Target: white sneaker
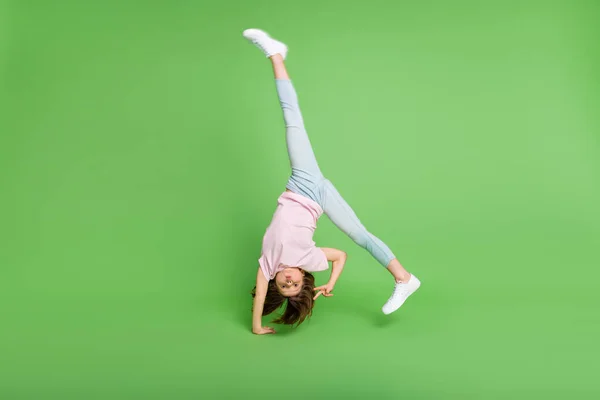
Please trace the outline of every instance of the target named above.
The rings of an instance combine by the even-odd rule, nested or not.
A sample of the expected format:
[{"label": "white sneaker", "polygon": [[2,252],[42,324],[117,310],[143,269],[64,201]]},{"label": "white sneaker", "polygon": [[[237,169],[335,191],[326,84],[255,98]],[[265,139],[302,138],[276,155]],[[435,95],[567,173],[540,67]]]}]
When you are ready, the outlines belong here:
[{"label": "white sneaker", "polygon": [[397,310],[405,302],[407,298],[419,288],[421,283],[414,275],[412,275],[407,283],[396,283],[392,296],[388,300],[382,309],[383,313],[387,315]]},{"label": "white sneaker", "polygon": [[288,50],[287,46],[283,43],[272,38],[265,32],[261,30],[257,29],[247,29],[243,31],[243,36],[250,41],[265,53],[266,57],[270,57],[276,54],[281,54],[284,60],[287,54]]}]

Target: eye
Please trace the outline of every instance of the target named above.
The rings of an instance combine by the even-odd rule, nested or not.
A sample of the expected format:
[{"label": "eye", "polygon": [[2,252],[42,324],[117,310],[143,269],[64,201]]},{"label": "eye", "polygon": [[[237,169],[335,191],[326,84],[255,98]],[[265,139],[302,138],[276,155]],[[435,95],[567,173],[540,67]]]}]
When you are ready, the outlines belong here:
[{"label": "eye", "polygon": [[295,284],[295,287],[298,287],[298,284]]}]

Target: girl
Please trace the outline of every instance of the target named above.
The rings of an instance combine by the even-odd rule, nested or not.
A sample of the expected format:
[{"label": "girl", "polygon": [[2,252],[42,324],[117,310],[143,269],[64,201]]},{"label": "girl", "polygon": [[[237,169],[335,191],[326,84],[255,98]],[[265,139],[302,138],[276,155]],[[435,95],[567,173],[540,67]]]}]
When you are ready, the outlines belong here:
[{"label": "girl", "polygon": [[[350,237],[355,243],[364,248],[383,266],[390,272],[396,282],[392,295],[381,310],[387,315],[398,309],[412,293],[420,287],[420,281],[405,270],[388,247],[363,226],[351,208],[341,196],[331,182],[324,177],[319,168],[303,123],[296,94],[284,64],[288,49],[285,44],[270,37],[266,32],[256,29],[248,29],[243,32],[243,36],[263,51],[272,64],[276,87],[286,126],[286,139],[292,174],[287,183],[285,192],[278,198],[278,205],[264,236],[253,296],[253,333],[258,334],[276,333],[272,327],[262,326],[262,316],[272,313],[286,302],[285,312],[273,322],[293,325],[301,323],[311,315],[314,302],[319,296],[330,297],[346,261],[346,253],[338,249],[317,247],[312,239],[318,218],[325,213],[335,225]],[[315,288],[312,272],[326,270],[329,261],[333,262],[331,275],[327,284]]]}]

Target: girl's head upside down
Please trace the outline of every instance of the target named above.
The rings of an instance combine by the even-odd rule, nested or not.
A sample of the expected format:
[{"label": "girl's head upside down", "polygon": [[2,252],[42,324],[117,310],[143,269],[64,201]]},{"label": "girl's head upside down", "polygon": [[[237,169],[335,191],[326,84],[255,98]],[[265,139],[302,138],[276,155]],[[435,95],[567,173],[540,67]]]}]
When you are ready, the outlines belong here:
[{"label": "girl's head upside down", "polygon": [[[278,273],[275,278],[269,281],[262,316],[267,315],[272,313],[285,303],[285,309],[282,315],[273,321],[274,323],[292,325],[299,325],[307,318],[311,316],[314,303],[313,295],[314,297],[315,280],[312,274],[299,268],[287,268]],[[255,296],[255,287],[252,291],[252,296]]]}]

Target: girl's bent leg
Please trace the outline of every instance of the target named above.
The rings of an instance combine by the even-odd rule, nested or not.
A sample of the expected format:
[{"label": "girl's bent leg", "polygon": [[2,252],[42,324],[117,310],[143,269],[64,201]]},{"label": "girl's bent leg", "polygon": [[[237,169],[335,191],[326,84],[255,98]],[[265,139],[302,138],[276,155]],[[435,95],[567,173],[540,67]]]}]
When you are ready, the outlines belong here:
[{"label": "girl's bent leg", "polygon": [[411,276],[395,257],[387,266],[388,271],[392,274],[397,282],[407,283],[410,280]]},{"label": "girl's bent leg", "polygon": [[388,246],[382,241],[367,230],[352,209],[329,180],[325,180],[324,198],[323,207],[325,213],[338,228],[346,234],[357,244],[365,249],[383,266],[392,274],[397,282],[408,282],[411,275],[404,269]]}]

